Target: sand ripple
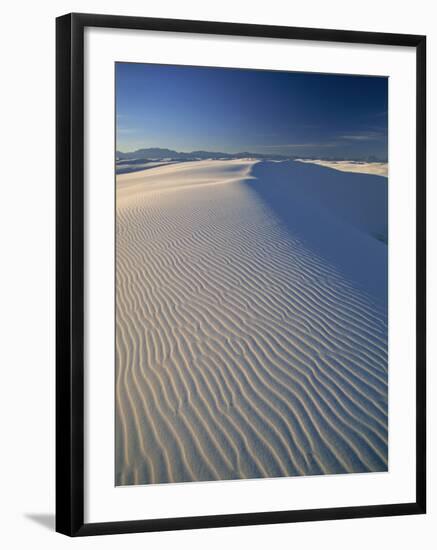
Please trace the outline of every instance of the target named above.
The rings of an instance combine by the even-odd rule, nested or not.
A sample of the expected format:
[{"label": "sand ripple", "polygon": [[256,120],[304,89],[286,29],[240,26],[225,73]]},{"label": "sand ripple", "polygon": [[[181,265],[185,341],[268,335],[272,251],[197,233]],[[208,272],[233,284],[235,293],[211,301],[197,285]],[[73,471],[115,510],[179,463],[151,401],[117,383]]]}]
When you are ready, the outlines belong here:
[{"label": "sand ripple", "polygon": [[[254,162],[206,161],[173,165],[117,177],[116,278],[116,485],[379,471],[387,470],[387,319],[385,306],[349,277],[301,233],[294,231],[255,188]],[[293,216],[293,180],[281,200],[290,202],[290,216]],[[375,258],[385,245],[375,239]]]}]

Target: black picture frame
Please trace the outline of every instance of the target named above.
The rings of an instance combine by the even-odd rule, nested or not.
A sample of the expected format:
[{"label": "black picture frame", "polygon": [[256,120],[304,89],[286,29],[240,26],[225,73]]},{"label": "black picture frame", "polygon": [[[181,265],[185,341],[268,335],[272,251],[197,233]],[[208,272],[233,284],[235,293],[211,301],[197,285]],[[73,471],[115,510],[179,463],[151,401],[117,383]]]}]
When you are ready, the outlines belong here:
[{"label": "black picture frame", "polygon": [[[87,14],[67,14],[56,19],[56,108],[57,158],[56,177],[56,278],[56,505],[56,531],[71,536],[78,536],[264,524],[417,514],[426,512],[426,380],[425,371],[426,349],[426,207],[426,36],[289,27]],[[84,523],[84,31],[85,27],[97,27],[256,37],[398,46],[415,48],[417,64],[416,85],[416,160],[417,234],[416,249],[416,343],[416,498],[414,502],[394,504],[206,516],[91,523]]]}]

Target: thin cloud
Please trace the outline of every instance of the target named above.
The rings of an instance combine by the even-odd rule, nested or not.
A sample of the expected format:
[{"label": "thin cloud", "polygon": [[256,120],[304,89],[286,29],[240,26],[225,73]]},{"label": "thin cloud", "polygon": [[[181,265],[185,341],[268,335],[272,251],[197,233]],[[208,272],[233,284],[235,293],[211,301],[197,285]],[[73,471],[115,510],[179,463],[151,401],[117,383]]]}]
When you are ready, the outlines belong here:
[{"label": "thin cloud", "polygon": [[339,136],[339,139],[345,140],[358,141],[377,141],[386,138],[385,134],[381,132],[368,131],[366,132],[352,133],[346,134]]},{"label": "thin cloud", "polygon": [[317,143],[311,142],[309,143],[300,143],[286,144],[264,145],[258,145],[255,147],[261,148],[265,148],[269,149],[276,148],[274,149],[287,148],[298,148],[321,147],[334,147],[339,144],[336,142],[329,142]]},{"label": "thin cloud", "polygon": [[117,128],[117,132],[120,134],[134,134],[138,132],[139,130],[134,128],[130,128],[121,127]]}]

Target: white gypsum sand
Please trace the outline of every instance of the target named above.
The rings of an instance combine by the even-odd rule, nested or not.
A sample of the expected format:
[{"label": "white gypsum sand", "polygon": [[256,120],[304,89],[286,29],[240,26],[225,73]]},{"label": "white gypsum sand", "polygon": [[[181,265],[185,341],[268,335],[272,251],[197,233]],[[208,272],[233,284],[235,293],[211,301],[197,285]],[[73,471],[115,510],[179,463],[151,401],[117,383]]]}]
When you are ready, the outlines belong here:
[{"label": "white gypsum sand", "polygon": [[116,265],[116,484],[121,485],[380,471],[387,470],[387,252],[386,237],[387,179],[374,176],[338,172],[314,165],[295,162],[261,162],[236,160],[180,163],[117,176]]},{"label": "white gypsum sand", "polygon": [[388,177],[388,163],[380,162],[343,161],[334,161],[314,159],[297,159],[299,162],[312,163],[342,171],[378,175]]}]

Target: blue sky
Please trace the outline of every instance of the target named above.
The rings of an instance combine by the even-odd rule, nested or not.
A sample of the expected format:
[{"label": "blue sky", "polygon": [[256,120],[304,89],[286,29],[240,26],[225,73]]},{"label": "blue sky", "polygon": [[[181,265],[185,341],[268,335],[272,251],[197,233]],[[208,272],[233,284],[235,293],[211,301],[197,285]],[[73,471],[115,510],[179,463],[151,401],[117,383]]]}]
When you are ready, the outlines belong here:
[{"label": "blue sky", "polygon": [[250,70],[126,63],[116,63],[116,105],[117,149],[125,152],[148,147],[163,147],[186,152],[194,150],[222,151],[231,153],[244,151],[325,158],[359,159],[374,156],[385,160],[387,156],[387,139],[388,79],[380,77],[354,76]]}]

